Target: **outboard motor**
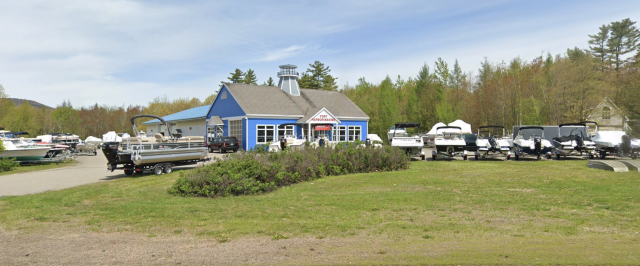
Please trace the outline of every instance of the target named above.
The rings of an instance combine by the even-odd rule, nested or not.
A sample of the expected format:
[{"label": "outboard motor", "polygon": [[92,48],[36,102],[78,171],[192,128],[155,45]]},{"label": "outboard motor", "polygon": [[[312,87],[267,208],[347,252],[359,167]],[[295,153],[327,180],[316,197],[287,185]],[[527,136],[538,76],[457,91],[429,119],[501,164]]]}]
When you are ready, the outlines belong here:
[{"label": "outboard motor", "polygon": [[621,147],[620,147],[624,155],[625,154],[630,154],[631,152],[631,140],[629,136],[627,135],[623,135],[621,138]]},{"label": "outboard motor", "polygon": [[325,141],[324,138],[321,138],[319,141],[319,146],[322,147],[325,145]]},{"label": "outboard motor", "polygon": [[581,132],[580,135],[576,135],[576,142],[578,149],[576,150],[582,151],[584,148],[584,138]]},{"label": "outboard motor", "polygon": [[112,171],[116,168],[119,159],[118,154],[119,143],[117,142],[106,142],[101,145],[102,151],[108,161],[108,169]]},{"label": "outboard motor", "polygon": [[493,151],[499,150],[499,148],[497,142],[493,136],[489,137],[488,139],[490,146],[490,150]]},{"label": "outboard motor", "polygon": [[542,149],[541,145],[542,139],[539,137],[535,137],[534,140],[534,144],[536,155],[540,156],[540,153]]}]

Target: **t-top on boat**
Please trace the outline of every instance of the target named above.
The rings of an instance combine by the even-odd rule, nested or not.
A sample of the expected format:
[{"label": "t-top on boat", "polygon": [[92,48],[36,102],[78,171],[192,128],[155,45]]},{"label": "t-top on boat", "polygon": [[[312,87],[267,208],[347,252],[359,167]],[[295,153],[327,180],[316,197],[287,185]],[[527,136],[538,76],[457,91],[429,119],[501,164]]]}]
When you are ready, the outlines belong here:
[{"label": "t-top on boat", "polygon": [[[108,141],[103,138],[105,141],[102,146],[102,150],[108,161],[107,166],[107,170],[123,169],[126,175],[130,175],[134,173],[141,173],[146,170],[152,170],[154,174],[171,173],[173,166],[193,164],[204,161],[209,160],[207,156],[207,149],[204,136],[181,136],[181,134],[172,134],[170,128],[162,118],[154,115],[137,115],[130,119],[133,128],[133,132],[136,132],[136,136],[132,137],[125,134],[121,137],[121,142],[117,142],[118,138],[116,137]],[[142,117],[155,118],[164,124],[169,134],[168,138],[157,132],[153,137],[147,137],[136,128],[135,120]]]},{"label": "t-top on boat", "polygon": [[533,155],[537,156],[537,159],[540,159],[542,155],[546,155],[546,159],[550,159],[554,147],[548,140],[544,139],[544,128],[537,126],[527,126],[519,128],[518,132],[513,141],[515,157],[516,161],[521,157],[522,157],[526,154]]}]

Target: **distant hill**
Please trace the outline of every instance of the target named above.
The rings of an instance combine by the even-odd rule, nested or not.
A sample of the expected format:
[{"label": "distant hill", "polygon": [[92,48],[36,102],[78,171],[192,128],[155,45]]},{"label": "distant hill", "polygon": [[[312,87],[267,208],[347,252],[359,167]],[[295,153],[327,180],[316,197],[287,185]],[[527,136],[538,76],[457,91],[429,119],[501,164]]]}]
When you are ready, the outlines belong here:
[{"label": "distant hill", "polygon": [[50,107],[35,101],[23,99],[11,98],[7,98],[5,99],[13,101],[16,106],[18,106],[22,105],[25,101],[29,101],[30,105],[35,108],[42,108],[53,109]]}]

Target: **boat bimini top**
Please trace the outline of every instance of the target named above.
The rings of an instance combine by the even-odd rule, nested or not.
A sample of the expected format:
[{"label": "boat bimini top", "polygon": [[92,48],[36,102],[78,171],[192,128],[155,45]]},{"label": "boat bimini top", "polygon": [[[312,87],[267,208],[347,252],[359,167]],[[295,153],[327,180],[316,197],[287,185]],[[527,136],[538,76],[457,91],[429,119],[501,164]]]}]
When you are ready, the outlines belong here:
[{"label": "boat bimini top", "polygon": [[136,119],[145,117],[149,118],[153,118],[159,120],[165,127],[169,134],[169,136],[175,137],[175,134],[172,133],[170,128],[166,122],[163,118],[155,115],[143,114],[139,115],[138,115],[131,117],[130,121],[132,125],[133,129],[133,131],[137,136],[139,133],[139,131],[136,126],[135,121]]}]

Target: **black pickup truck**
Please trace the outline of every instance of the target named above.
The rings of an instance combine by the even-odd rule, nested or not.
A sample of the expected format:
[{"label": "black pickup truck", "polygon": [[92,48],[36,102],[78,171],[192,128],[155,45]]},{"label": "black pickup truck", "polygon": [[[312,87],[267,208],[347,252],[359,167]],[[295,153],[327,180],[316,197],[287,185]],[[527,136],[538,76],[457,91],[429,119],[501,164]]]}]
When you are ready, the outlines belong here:
[{"label": "black pickup truck", "polygon": [[239,143],[237,138],[235,137],[220,137],[214,139],[208,143],[208,146],[209,152],[213,152],[216,150],[220,153],[224,153],[228,151],[230,151],[237,152],[239,148]]}]

